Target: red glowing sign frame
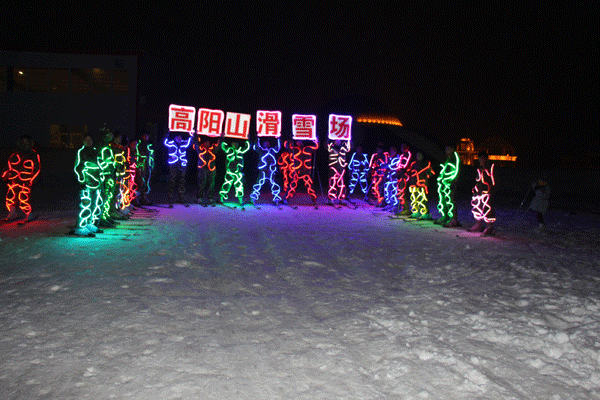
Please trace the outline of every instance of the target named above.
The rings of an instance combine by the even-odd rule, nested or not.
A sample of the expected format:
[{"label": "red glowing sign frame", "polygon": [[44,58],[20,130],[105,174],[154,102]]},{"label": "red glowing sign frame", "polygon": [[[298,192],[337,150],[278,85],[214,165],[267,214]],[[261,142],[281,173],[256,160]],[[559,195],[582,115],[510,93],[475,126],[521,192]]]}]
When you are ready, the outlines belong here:
[{"label": "red glowing sign frame", "polygon": [[306,115],[294,114],[292,117],[292,136],[294,140],[308,140],[315,141],[317,140],[316,133],[316,115]]},{"label": "red glowing sign frame", "polygon": [[251,118],[250,114],[227,112],[225,124],[226,126],[224,133],[224,137],[238,139],[242,139],[247,140],[249,135],[249,130]]},{"label": "red glowing sign frame", "polygon": [[196,111],[195,107],[171,104],[169,107],[169,130],[173,132],[193,132]]},{"label": "red glowing sign frame", "polygon": [[220,137],[223,131],[223,126],[225,118],[225,113],[221,110],[216,110],[204,108],[198,108],[197,135],[203,135],[211,137]]},{"label": "red glowing sign frame", "polygon": [[257,121],[256,123],[257,127],[257,137],[270,137],[277,138],[281,137],[282,113],[279,111],[271,111],[259,110],[256,117]]},{"label": "red glowing sign frame", "polygon": [[336,140],[351,141],[351,134],[352,116],[329,114],[329,123],[328,140]]}]

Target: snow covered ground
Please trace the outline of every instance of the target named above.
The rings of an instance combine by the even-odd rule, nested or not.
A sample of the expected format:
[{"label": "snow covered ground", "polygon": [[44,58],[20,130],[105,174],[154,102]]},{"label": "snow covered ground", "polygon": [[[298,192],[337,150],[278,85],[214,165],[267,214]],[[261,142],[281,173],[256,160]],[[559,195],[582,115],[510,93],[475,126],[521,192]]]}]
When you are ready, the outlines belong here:
[{"label": "snow covered ground", "polygon": [[[430,223],[389,219],[385,213],[371,207],[334,209],[330,207],[271,208],[239,210],[179,206],[138,213],[134,218],[92,239],[65,236],[74,219],[74,211],[52,212],[25,226],[0,226],[0,398],[5,399],[573,399],[600,399],[600,218],[595,214],[550,213],[547,233],[535,234],[532,214],[524,218],[515,210],[499,209],[499,235],[483,238],[458,229],[442,229]],[[470,226],[467,204],[462,205],[464,223]]]}]

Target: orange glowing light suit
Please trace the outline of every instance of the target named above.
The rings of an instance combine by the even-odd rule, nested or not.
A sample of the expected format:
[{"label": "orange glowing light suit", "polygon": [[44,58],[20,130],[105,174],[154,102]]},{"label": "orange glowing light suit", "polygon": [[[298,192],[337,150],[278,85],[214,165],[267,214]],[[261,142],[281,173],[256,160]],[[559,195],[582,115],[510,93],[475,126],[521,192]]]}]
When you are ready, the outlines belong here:
[{"label": "orange glowing light suit", "polygon": [[382,204],[384,197],[382,193],[383,189],[383,181],[386,174],[386,170],[385,166],[388,162],[389,156],[388,152],[375,152],[371,157],[370,164],[370,170],[372,182],[371,183],[371,189],[374,196],[378,204]]},{"label": "orange glowing light suit", "polygon": [[8,181],[8,190],[6,196],[6,207],[9,212],[14,211],[18,206],[27,217],[32,210],[29,200],[32,184],[38,176],[40,171],[40,161],[39,154],[32,148],[29,152],[17,151],[10,156],[8,162],[8,169],[2,175],[2,179]]}]

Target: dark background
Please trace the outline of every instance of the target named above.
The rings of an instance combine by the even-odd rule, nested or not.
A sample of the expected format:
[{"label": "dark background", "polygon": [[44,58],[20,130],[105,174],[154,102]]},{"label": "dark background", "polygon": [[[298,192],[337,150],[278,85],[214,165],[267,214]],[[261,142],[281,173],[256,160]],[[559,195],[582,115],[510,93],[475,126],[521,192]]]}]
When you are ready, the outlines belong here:
[{"label": "dark background", "polygon": [[252,2],[244,7],[232,2],[189,2],[181,7],[102,3],[58,4],[41,7],[28,3],[4,4],[1,43],[3,49],[55,52],[131,52],[140,54],[139,90],[146,116],[166,120],[168,104],[175,103],[254,114],[257,109],[282,110],[285,122],[294,113],[314,113],[331,108],[379,112],[387,112],[398,117],[406,128],[420,133],[443,146],[468,136],[477,144],[491,137],[502,137],[514,146],[521,166],[547,168],[554,167],[599,168],[600,153],[598,134],[598,96],[599,2],[511,6],[499,5],[456,8],[434,4],[428,7],[411,2],[402,6],[390,6],[385,2],[355,2],[343,1],[276,3]]}]

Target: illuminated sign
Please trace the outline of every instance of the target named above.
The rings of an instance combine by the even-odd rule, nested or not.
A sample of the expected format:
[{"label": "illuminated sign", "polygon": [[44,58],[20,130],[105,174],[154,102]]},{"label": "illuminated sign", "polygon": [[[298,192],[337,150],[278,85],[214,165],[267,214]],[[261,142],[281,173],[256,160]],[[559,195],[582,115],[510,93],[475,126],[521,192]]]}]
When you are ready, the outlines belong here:
[{"label": "illuminated sign", "polygon": [[351,141],[351,131],[352,117],[340,115],[330,114],[329,117],[329,125],[328,140],[344,140]]},{"label": "illuminated sign", "polygon": [[247,114],[227,112],[226,117],[226,128],[224,134],[225,137],[239,139],[248,139],[251,115]]},{"label": "illuminated sign", "polygon": [[294,114],[292,117],[292,136],[294,140],[308,140],[315,141],[317,140],[316,133],[316,115],[304,115]]},{"label": "illuminated sign", "polygon": [[220,137],[223,130],[224,114],[223,110],[215,110],[204,108],[199,108],[198,113],[197,134],[212,137]]},{"label": "illuminated sign", "polygon": [[279,138],[281,135],[281,125],[282,115],[280,111],[268,111],[259,110],[257,113],[257,137],[272,137]]},{"label": "illuminated sign", "polygon": [[194,124],[195,118],[195,111],[196,111],[194,107],[171,104],[169,107],[169,130],[176,132],[192,132]]}]

